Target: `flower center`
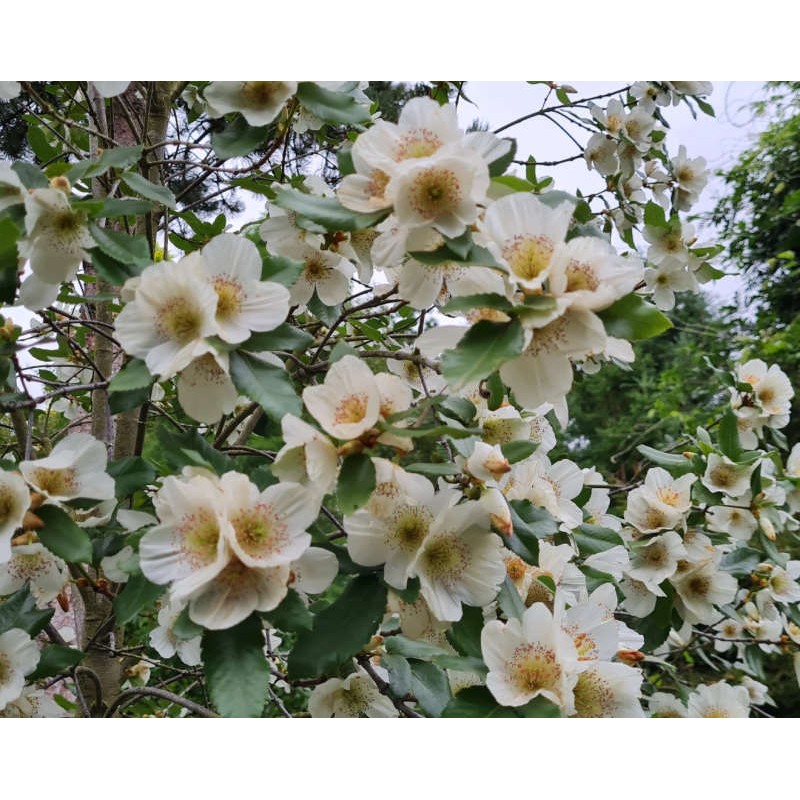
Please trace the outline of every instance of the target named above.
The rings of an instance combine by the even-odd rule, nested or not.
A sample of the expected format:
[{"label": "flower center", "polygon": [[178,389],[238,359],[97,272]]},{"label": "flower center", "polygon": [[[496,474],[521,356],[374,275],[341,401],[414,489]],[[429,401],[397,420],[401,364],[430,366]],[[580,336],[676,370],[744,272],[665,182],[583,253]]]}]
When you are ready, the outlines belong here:
[{"label": "flower center", "polygon": [[285,86],[284,82],[264,81],[249,81],[244,83],[241,90],[241,95],[245,105],[251,108],[262,108],[267,107],[276,102],[275,97]]},{"label": "flower center", "polygon": [[554,650],[543,645],[530,643],[519,647],[515,649],[510,662],[510,674],[511,682],[519,689],[524,692],[537,693],[542,690],[548,690],[557,692],[562,673],[561,667],[557,660]]},{"label": "flower center", "polygon": [[438,136],[432,132],[426,129],[419,129],[406,134],[400,140],[395,149],[394,160],[399,162],[407,159],[411,159],[429,157],[439,150],[442,144]]},{"label": "flower center", "polygon": [[315,253],[307,258],[304,273],[305,278],[309,283],[313,283],[326,279],[331,272],[331,268],[325,264],[321,253]]},{"label": "flower center", "polygon": [[193,513],[184,515],[177,530],[178,535],[182,538],[182,550],[190,564],[194,567],[203,566],[214,561],[217,556],[217,547],[220,533],[218,522],[214,514],[209,509],[199,509]]},{"label": "flower center", "polygon": [[156,324],[159,334],[164,337],[175,342],[180,345],[184,345],[199,337],[202,326],[202,316],[198,308],[186,298],[176,297],[169,300],[161,306]]},{"label": "flower center", "polygon": [[446,535],[437,537],[426,546],[424,554],[424,564],[430,577],[443,581],[449,582],[459,579],[468,565],[468,553],[464,544],[452,537]]},{"label": "flower center", "polygon": [[461,200],[461,185],[455,173],[451,170],[439,167],[431,167],[421,171],[415,178],[410,190],[410,202],[415,211],[425,219],[434,219],[454,210]]},{"label": "flower center", "polygon": [[614,694],[606,682],[602,680],[599,674],[594,671],[583,671],[579,676],[573,691],[577,717],[592,718],[608,716],[614,707]]},{"label": "flower center", "polygon": [[554,248],[554,244],[550,238],[542,235],[516,235],[503,249],[502,254],[515,275],[524,280],[533,280],[546,270],[549,265]]},{"label": "flower center", "polygon": [[431,518],[430,514],[426,509],[417,506],[401,505],[394,514],[395,523],[391,531],[391,540],[400,550],[413,553],[417,551],[428,532]]},{"label": "flower center", "polygon": [[6,484],[0,487],[0,528],[4,527],[11,520],[18,516],[21,510],[18,502],[14,494]]},{"label": "flower center", "polygon": [[567,283],[567,292],[586,290],[594,292],[599,288],[600,283],[596,276],[592,267],[588,264],[575,261],[570,261],[566,269]]},{"label": "flower center", "polygon": [[76,476],[77,472],[75,468],[69,468],[51,469],[40,466],[33,471],[33,482],[40,491],[49,496],[67,496],[74,495],[79,486]]},{"label": "flower center", "polygon": [[218,275],[213,278],[212,283],[214,290],[217,295],[217,301],[216,318],[222,320],[228,320],[235,316],[241,309],[244,293],[241,285],[238,281],[226,276]]},{"label": "flower center", "polygon": [[287,540],[287,530],[285,525],[279,522],[272,507],[267,504],[258,504],[252,508],[243,510],[231,520],[237,540],[244,550],[250,555],[256,558],[266,556],[274,552]]},{"label": "flower center", "polygon": [[335,410],[334,415],[334,420],[336,424],[355,424],[359,423],[363,420],[367,413],[368,399],[366,394],[355,394],[347,396],[340,401]]}]

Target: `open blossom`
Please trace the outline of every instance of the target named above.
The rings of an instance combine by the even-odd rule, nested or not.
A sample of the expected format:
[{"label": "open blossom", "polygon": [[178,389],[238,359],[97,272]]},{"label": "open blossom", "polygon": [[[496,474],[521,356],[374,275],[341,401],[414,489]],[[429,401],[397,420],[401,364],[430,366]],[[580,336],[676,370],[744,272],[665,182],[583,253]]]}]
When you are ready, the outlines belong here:
[{"label": "open blossom", "polygon": [[23,479],[18,473],[0,470],[0,564],[7,562],[11,554],[11,540],[15,532],[21,525],[26,512],[30,504],[30,492]]},{"label": "open blossom", "polygon": [[704,486],[713,492],[722,492],[733,498],[739,497],[749,490],[751,476],[758,462],[753,462],[749,464],[736,464],[728,458],[711,452],[708,456],[706,470],[700,479]]},{"label": "open blossom", "polygon": [[50,602],[64,589],[69,577],[65,563],[39,543],[24,545],[18,545],[12,548],[10,560],[6,563],[0,563],[0,596],[6,596],[23,588],[27,582],[38,607],[43,608]]},{"label": "open blossom", "polygon": [[201,662],[201,636],[190,639],[181,639],[173,633],[172,628],[186,605],[173,601],[167,601],[160,609],[157,617],[158,625],[150,632],[149,639],[150,646],[163,658],[170,658],[176,655],[185,664],[189,666],[198,666]]},{"label": "open blossom", "polygon": [[283,448],[277,453],[272,466],[272,472],[279,480],[299,483],[324,495],[330,492],[335,485],[338,471],[338,458],[336,448],[326,436],[294,415],[287,414],[281,419],[282,436],[285,443]]},{"label": "open blossom", "polygon": [[700,685],[688,698],[688,717],[712,718],[719,717],[749,717],[750,703],[750,697],[746,687],[742,686],[733,686],[723,681],[710,685]]},{"label": "open blossom", "polygon": [[207,109],[209,117],[219,117],[231,112],[240,112],[249,125],[256,127],[267,125],[277,117],[286,102],[297,90],[297,83],[290,81],[217,81],[211,83],[204,89],[203,94],[207,104]]},{"label": "open blossom", "polygon": [[[315,687],[309,699],[309,712],[312,717],[376,717],[380,718],[397,717],[399,713],[389,698],[381,694],[373,679],[360,665],[355,671],[343,679],[331,678]],[[388,679],[388,674],[379,667],[375,667],[376,673],[384,680]]]},{"label": "open blossom", "polygon": [[57,504],[79,498],[98,500],[109,500],[115,497],[115,481],[106,473],[107,455],[104,444],[87,433],[75,433],[67,436],[56,444],[48,457],[40,459],[20,462],[19,469],[25,479],[34,490],[46,497],[47,501]]},{"label": "open blossom", "polygon": [[28,634],[17,627],[0,634],[0,712],[4,709],[8,703],[13,702],[22,694],[25,682],[25,676],[32,673],[39,661],[40,655],[39,649]]}]

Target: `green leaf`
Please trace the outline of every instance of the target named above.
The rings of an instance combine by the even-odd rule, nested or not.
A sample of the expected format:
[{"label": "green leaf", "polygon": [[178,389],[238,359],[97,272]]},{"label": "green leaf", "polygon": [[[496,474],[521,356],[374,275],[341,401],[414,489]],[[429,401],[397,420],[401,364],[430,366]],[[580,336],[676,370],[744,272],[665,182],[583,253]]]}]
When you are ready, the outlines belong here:
[{"label": "green leaf", "polygon": [[36,607],[35,601],[30,592],[28,583],[22,589],[9,596],[0,606],[0,635],[13,628],[20,628],[34,638],[47,624],[55,612],[51,607],[41,610]]},{"label": "green leaf", "polygon": [[239,345],[239,349],[251,352],[274,351],[285,351],[289,352],[306,349],[315,339],[312,335],[287,323],[283,323],[273,331],[253,333],[248,340]]},{"label": "green leaf", "polygon": [[100,228],[93,223],[89,223],[88,228],[91,235],[101,250],[115,260],[124,264],[136,266],[145,266],[152,263],[147,240],[144,236],[133,236],[107,228]]},{"label": "green leaf", "polygon": [[737,577],[744,577],[749,575],[754,571],[755,567],[763,561],[763,554],[759,551],[746,546],[740,546],[722,557],[719,565],[721,570],[728,572]]},{"label": "green leaf", "polygon": [[[276,191],[275,204],[287,210],[293,211],[302,217],[323,227],[329,231],[355,231],[371,227],[382,219],[388,214],[388,210],[369,214],[359,213],[346,208],[334,198],[313,195],[289,188],[281,188]],[[301,219],[298,224],[302,223]]]},{"label": "green leaf", "polygon": [[139,612],[153,604],[166,590],[166,586],[152,583],[139,572],[131,576],[120,593],[115,598],[113,604],[117,624],[124,625],[136,618]]},{"label": "green leaf", "polygon": [[482,608],[464,606],[462,618],[451,626],[446,633],[446,638],[459,654],[466,657],[482,659],[481,640],[481,634],[484,624]]},{"label": "green leaf", "polygon": [[436,656],[431,662],[444,669],[465,672],[473,672],[483,677],[487,674],[488,669],[481,658],[452,655]]},{"label": "green leaf", "polygon": [[134,198],[123,197],[125,198],[105,198],[95,213],[89,215],[98,218],[115,218],[127,216],[138,216],[148,213],[153,210],[153,205],[151,202]]},{"label": "green leaf", "polygon": [[91,178],[101,175],[112,168],[125,169],[137,163],[141,158],[143,151],[143,145],[106,149],[97,158],[82,160],[71,166],[65,176],[72,182],[85,178]]},{"label": "green leaf", "polygon": [[13,163],[11,168],[17,175],[23,185],[27,189],[45,188],[49,187],[49,180],[43,171],[38,167],[33,164],[26,162],[19,161]]},{"label": "green leaf", "polygon": [[640,296],[632,293],[622,298],[603,311],[598,312],[608,335],[619,338],[631,340],[639,340],[651,338],[660,334],[672,327],[671,321],[653,305],[647,302]]},{"label": "green leaf", "polygon": [[490,293],[470,295],[452,297],[448,303],[440,310],[446,314],[451,314],[468,311],[478,308],[490,308],[508,312],[512,311],[513,306],[504,296]]},{"label": "green leaf", "polygon": [[496,323],[485,320],[480,321],[469,329],[455,348],[444,351],[442,358],[442,369],[444,377],[453,388],[483,379],[505,362],[521,353],[523,346],[523,335],[521,323],[515,319],[507,323]]},{"label": "green leaf", "polygon": [[16,296],[18,277],[18,258],[17,241],[20,235],[20,230],[10,218],[2,218],[0,222],[0,303],[13,304]]},{"label": "green leaf", "polygon": [[386,637],[384,642],[387,653],[401,655],[407,658],[411,658],[424,661],[429,661],[438,656],[447,655],[449,651],[425,641],[419,640],[413,640],[401,635],[394,635]]},{"label": "green leaf", "polygon": [[473,686],[460,690],[442,712],[441,717],[446,718],[517,718],[521,715],[512,707],[501,706],[487,688],[483,686]]},{"label": "green leaf", "polygon": [[489,394],[487,402],[489,410],[493,411],[498,409],[502,404],[505,394],[505,387],[500,377],[498,372],[494,371],[485,381],[485,388]]},{"label": "green leaf", "polygon": [[421,708],[428,714],[435,717],[439,716],[452,698],[448,679],[445,672],[439,667],[433,664],[422,661],[410,661],[411,671],[411,689]]},{"label": "green leaf", "polygon": [[314,677],[335,672],[338,666],[352,657],[368,642],[377,630],[385,612],[387,588],[375,574],[355,576],[336,600],[316,616],[312,631],[301,633],[288,658],[289,678]]},{"label": "green leaf", "polygon": [[141,273],[146,265],[136,265],[125,263],[114,258],[98,247],[86,249],[96,271],[102,279],[115,286],[121,286],[130,278],[135,277]]},{"label": "green leaf", "polygon": [[718,436],[719,447],[722,453],[734,462],[738,461],[741,454],[741,449],[738,430],[737,419],[732,409],[727,407],[720,420]]},{"label": "green leaf", "polygon": [[527,538],[537,540],[555,534],[558,529],[558,523],[546,509],[535,506],[528,500],[514,500],[509,504],[512,514],[512,519],[515,533],[523,539]]},{"label": "green leaf", "polygon": [[447,262],[453,262],[461,266],[471,266],[490,267],[506,271],[496,260],[492,254],[486,249],[477,245],[473,245],[466,256],[446,245],[444,245],[432,251],[410,251],[409,255],[418,262],[425,265],[435,265]]},{"label": "green leaf", "polygon": [[396,696],[401,697],[412,694],[412,676],[410,664],[405,658],[399,655],[386,654],[381,658],[381,665],[387,669],[390,675],[389,682]]},{"label": "green leaf", "polygon": [[502,140],[510,142],[510,147],[506,153],[493,161],[489,163],[489,173],[491,178],[499,177],[504,173],[514,160],[517,150],[517,140],[509,137]]},{"label": "green leaf", "polygon": [[315,290],[310,301],[306,304],[309,311],[327,326],[332,327],[340,317],[341,309],[341,305],[330,306],[322,302]]},{"label": "green leaf", "polygon": [[151,387],[148,386],[140,389],[110,393],[108,403],[111,414],[116,414],[137,408],[150,401]]},{"label": "green leaf", "polygon": [[527,440],[517,440],[501,445],[501,450],[508,463],[513,464],[523,460],[531,456],[538,448],[538,444]]},{"label": "green leaf", "polygon": [[303,601],[294,589],[289,589],[286,596],[276,608],[262,614],[275,628],[285,632],[298,633],[304,630],[311,630],[313,626],[313,616]]},{"label": "green leaf", "polygon": [[188,607],[187,605],[181,612],[173,624],[171,630],[172,634],[178,639],[185,641],[191,640],[203,634],[204,628],[191,620]]},{"label": "green leaf", "polygon": [[154,376],[151,375],[144,361],[136,358],[131,358],[112,379],[109,384],[108,390],[110,393],[124,391],[129,391],[144,388],[149,388],[154,381]]},{"label": "green leaf", "polygon": [[230,375],[237,390],[259,404],[270,418],[278,422],[288,413],[300,416],[302,412],[302,405],[289,376],[284,369],[265,362],[244,352],[231,352],[230,357]]},{"label": "green leaf", "polygon": [[124,498],[154,482],[156,478],[156,473],[154,469],[149,463],[139,456],[130,456],[110,462],[107,467],[106,471],[115,481],[115,494],[118,499]]},{"label": "green leaf", "polygon": [[355,453],[344,458],[338,480],[337,487],[337,503],[342,514],[346,516],[352,514],[366,503],[374,489],[376,484],[375,467],[370,457],[363,453]]},{"label": "green leaf", "polygon": [[501,585],[497,600],[500,607],[508,619],[514,618],[521,621],[526,609],[524,604],[516,588],[508,575],[506,575],[503,584]]},{"label": "green leaf", "polygon": [[166,187],[155,184],[148,180],[137,172],[125,172],[121,176],[124,183],[134,192],[147,199],[171,209],[175,209],[177,206],[176,198],[172,191]]},{"label": "green leaf", "polygon": [[573,538],[578,547],[580,556],[584,558],[604,551],[618,545],[625,545],[618,533],[608,528],[584,523],[573,531]]},{"label": "green leaf", "polygon": [[247,155],[257,148],[264,142],[267,132],[267,127],[251,127],[242,116],[238,114],[221,133],[216,131],[212,133],[211,142],[216,155],[222,159]]},{"label": "green leaf", "polygon": [[646,652],[650,652],[665,642],[670,632],[673,606],[673,600],[671,587],[664,586],[667,596],[658,598],[654,609],[649,615],[635,623],[636,630],[645,637],[643,648]]},{"label": "green leaf", "polygon": [[445,414],[454,418],[465,425],[470,425],[473,421],[477,412],[475,405],[470,400],[453,395],[448,395],[442,400],[438,404],[439,409]]},{"label": "green leaf", "polygon": [[296,97],[302,106],[324,122],[336,124],[356,124],[369,122],[371,118],[368,107],[358,103],[354,97],[343,92],[335,92],[311,82],[299,82]]},{"label": "green leaf", "polygon": [[647,226],[666,229],[670,226],[666,218],[665,212],[662,206],[654,202],[650,201],[645,205],[644,216],[644,221]]},{"label": "green leaf", "polygon": [[636,448],[643,456],[655,464],[665,468],[673,473],[678,472],[683,473],[690,472],[692,468],[691,460],[687,459],[683,455],[663,452],[645,445],[640,445]]},{"label": "green leaf", "polygon": [[448,476],[460,474],[461,470],[457,465],[450,463],[425,463],[417,462],[403,467],[408,472],[428,475],[441,476]]},{"label": "green leaf", "polygon": [[232,628],[221,630],[207,630],[203,635],[201,648],[204,672],[212,702],[223,717],[260,717],[266,700],[269,680],[269,669],[263,649],[265,644],[261,620],[256,614],[252,615]]},{"label": "green leaf", "polygon": [[92,550],[91,541],[86,531],[75,523],[67,513],[60,508],[50,505],[43,505],[35,512],[45,525],[38,533],[39,540],[53,553],[68,562],[79,563],[92,561]]},{"label": "green leaf", "polygon": [[217,450],[195,430],[184,433],[180,433],[164,424],[156,432],[156,439],[160,446],[158,452],[163,457],[171,471],[179,470],[186,466],[206,465],[219,475],[234,469],[234,464],[231,458]]},{"label": "green leaf", "polygon": [[32,682],[67,672],[84,658],[86,654],[80,650],[55,644],[49,644],[42,649],[39,662],[34,672],[26,677],[26,682]]}]

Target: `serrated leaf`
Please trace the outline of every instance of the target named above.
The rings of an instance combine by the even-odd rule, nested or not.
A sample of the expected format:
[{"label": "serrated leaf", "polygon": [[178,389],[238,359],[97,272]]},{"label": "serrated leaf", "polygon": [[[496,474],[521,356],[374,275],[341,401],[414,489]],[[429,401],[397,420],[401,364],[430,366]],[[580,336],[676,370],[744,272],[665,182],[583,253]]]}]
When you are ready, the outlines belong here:
[{"label": "serrated leaf", "polygon": [[618,533],[608,528],[584,523],[573,530],[573,538],[578,547],[580,556],[584,558],[594,555],[619,545],[625,545]]},{"label": "serrated leaf", "polygon": [[388,214],[388,210],[369,214],[356,212],[346,208],[334,198],[308,194],[291,188],[281,188],[276,191],[274,203],[281,208],[292,211],[324,228],[329,231],[355,231],[371,227],[382,219]]},{"label": "serrated leaf", "polygon": [[130,278],[138,276],[142,272],[146,265],[135,265],[122,262],[109,255],[99,247],[87,248],[88,254],[97,273],[102,279],[115,286],[121,286]]},{"label": "serrated leaf", "polygon": [[86,654],[80,650],[73,648],[55,644],[49,644],[42,649],[40,659],[34,672],[26,677],[26,682],[32,682],[67,672],[84,658]]},{"label": "serrated leaf", "polygon": [[251,352],[276,351],[293,351],[306,349],[314,340],[314,336],[287,323],[283,323],[272,331],[253,333],[248,340],[239,345],[239,349]]},{"label": "serrated leaf", "polygon": [[338,478],[336,498],[339,508],[342,514],[346,516],[352,514],[367,502],[376,485],[375,467],[370,457],[363,453],[355,453],[344,458]]},{"label": "serrated leaf", "polygon": [[106,471],[115,481],[115,493],[117,498],[124,498],[154,482],[156,478],[156,471],[149,463],[139,456],[130,456],[110,462],[107,467]]},{"label": "serrated leaf", "polygon": [[92,558],[92,550],[91,541],[86,531],[78,526],[65,511],[55,506],[49,505],[42,505],[36,512],[37,516],[44,522],[44,527],[38,531],[39,540],[53,553],[66,561],[75,563],[90,562]]},{"label": "serrated leaf", "polygon": [[386,587],[375,574],[356,576],[333,603],[316,616],[312,630],[301,633],[288,658],[289,676],[293,678],[315,677],[335,672],[338,666],[352,657],[366,644],[378,629],[386,608]]},{"label": "serrated leaf", "polygon": [[269,680],[269,669],[264,652],[264,639],[262,623],[257,615],[253,614],[233,628],[222,630],[208,630],[203,633],[201,649],[204,673],[212,702],[223,717],[261,717],[266,699]]},{"label": "serrated leaf", "polygon": [[598,313],[609,336],[635,341],[651,338],[656,336],[672,327],[671,321],[660,311],[637,294],[629,294]]},{"label": "serrated leaf", "polygon": [[131,358],[112,379],[109,384],[108,390],[110,393],[124,391],[128,391],[145,388],[149,388],[155,380],[149,371],[144,361],[136,358]]},{"label": "serrated leaf", "polygon": [[264,142],[267,132],[267,127],[251,127],[242,116],[237,114],[235,118],[229,123],[223,131],[212,132],[211,143],[216,155],[221,159],[225,159],[247,155],[257,148]]},{"label": "serrated leaf", "polygon": [[451,626],[446,633],[446,638],[459,654],[466,657],[482,658],[481,642],[481,634],[484,624],[482,608],[463,606],[462,618]]},{"label": "serrated leaf", "polygon": [[147,240],[144,236],[133,236],[107,228],[101,228],[93,223],[89,223],[88,228],[92,237],[100,249],[115,260],[124,264],[136,266],[145,266],[152,263]]},{"label": "serrated leaf", "polygon": [[448,651],[438,646],[422,640],[413,640],[400,634],[386,637],[384,643],[387,653],[401,655],[407,658],[411,658],[424,661],[429,661],[437,656],[447,655]]},{"label": "serrated leaf", "polygon": [[237,390],[259,404],[268,417],[278,422],[288,413],[299,417],[302,412],[302,405],[289,376],[284,369],[265,362],[244,352],[231,352],[229,365],[231,378]]},{"label": "serrated leaf", "polygon": [[297,592],[293,589],[289,589],[285,597],[276,608],[263,614],[273,627],[285,632],[296,633],[306,630],[311,630],[313,626],[313,616]]},{"label": "serrated leaf", "polygon": [[171,209],[175,209],[177,206],[176,198],[172,191],[166,187],[155,184],[150,181],[137,172],[126,172],[121,175],[123,182],[127,185],[129,189],[147,199]]},{"label": "serrated leaf", "polygon": [[416,660],[410,662],[411,674],[411,689],[413,694],[417,699],[419,706],[428,714],[435,717],[439,716],[452,698],[448,679],[445,672],[439,667],[431,663]]},{"label": "serrated leaf", "polygon": [[0,606],[0,635],[13,628],[20,628],[34,638],[47,624],[54,614],[54,609],[48,608],[41,610],[36,607],[35,601],[30,592],[28,583],[22,589],[9,596]]},{"label": "serrated leaf", "polygon": [[166,590],[166,586],[152,583],[139,572],[130,577],[122,590],[115,598],[113,604],[116,620],[119,625],[124,625],[136,618],[141,611],[154,603]]},{"label": "serrated leaf", "polygon": [[358,124],[370,121],[371,117],[368,107],[358,103],[354,97],[343,92],[332,91],[312,82],[300,82],[297,89],[296,96],[301,105],[322,121],[335,124]]},{"label": "serrated leaf", "polygon": [[480,321],[469,329],[455,348],[444,351],[442,358],[442,374],[451,386],[456,388],[468,383],[479,381],[489,375],[502,364],[521,353],[523,346],[523,335],[521,323],[515,319],[505,323],[496,323],[485,320]]}]

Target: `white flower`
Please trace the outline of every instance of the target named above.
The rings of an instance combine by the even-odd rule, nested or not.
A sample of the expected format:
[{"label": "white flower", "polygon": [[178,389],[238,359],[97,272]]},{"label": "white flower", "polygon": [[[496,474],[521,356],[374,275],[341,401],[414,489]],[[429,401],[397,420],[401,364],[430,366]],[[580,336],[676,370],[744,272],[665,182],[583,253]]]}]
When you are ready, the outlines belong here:
[{"label": "white flower", "polygon": [[722,492],[733,498],[739,497],[749,490],[751,476],[758,462],[753,462],[749,464],[736,464],[726,457],[711,452],[707,459],[707,467],[700,481],[712,492]]},{"label": "white flower", "polygon": [[556,249],[562,246],[572,217],[573,204],[565,201],[553,209],[531,194],[515,193],[500,198],[490,205],[479,225],[479,229],[486,238],[488,248],[501,264],[508,268],[511,281],[526,290],[539,290],[549,276],[552,260]]},{"label": "white flower", "polygon": [[308,410],[327,433],[339,439],[353,439],[360,436],[375,425],[380,415],[380,393],[374,376],[367,364],[354,356],[346,355],[331,366],[322,385],[306,387],[303,392],[303,400]]},{"label": "white flower", "polygon": [[231,413],[236,407],[239,394],[229,374],[228,367],[229,357],[227,353],[207,352],[191,361],[180,373],[177,383],[178,400],[186,413],[195,420],[207,423],[215,423],[225,414]]},{"label": "white flower", "polygon": [[237,111],[241,113],[249,125],[259,127],[267,125],[277,117],[286,102],[297,90],[297,83],[289,81],[247,81],[243,82],[225,81],[217,81],[209,84],[204,90],[203,94],[207,104],[208,115],[213,118]]},{"label": "white flower", "polygon": [[717,717],[749,717],[750,698],[748,691],[744,686],[732,686],[723,681],[710,685],[700,685],[688,698],[688,716],[708,718]]},{"label": "white flower", "polygon": [[594,167],[601,175],[608,176],[619,172],[619,160],[617,154],[617,141],[603,132],[597,132],[591,136],[584,150],[584,156],[590,169]]},{"label": "white flower", "polygon": [[21,90],[21,84],[16,81],[0,81],[0,100],[7,101],[11,100],[17,97]]},{"label": "white flower", "polygon": [[727,573],[719,571],[714,559],[708,559],[689,569],[681,572],[670,579],[681,601],[683,618],[692,623],[715,624],[722,615],[714,607],[732,602],[739,586],[735,578]]},{"label": "white flower", "polygon": [[24,188],[17,174],[11,167],[11,162],[0,161],[0,211],[11,206],[23,203],[25,198]]},{"label": "white flower", "polygon": [[665,592],[656,583],[625,577],[620,582],[620,588],[624,595],[622,606],[627,612],[638,618],[644,618],[650,615],[654,609],[659,596],[665,596]]},{"label": "white flower", "polygon": [[288,481],[298,483],[316,491],[321,495],[328,494],[335,485],[338,472],[338,458],[336,448],[326,436],[294,415],[286,414],[281,421],[282,434],[285,444],[277,454],[271,468],[274,475],[281,481]]},{"label": "white flower", "polygon": [[800,599],[800,585],[797,580],[800,576],[800,560],[789,560],[785,568],[774,566],[770,574],[766,590],[774,601],[786,603],[797,603]]},{"label": "white flower", "polygon": [[689,159],[686,154],[686,149],[684,145],[680,145],[678,155],[671,160],[672,172],[678,185],[676,193],[676,202],[675,207],[679,210],[688,211],[696,202],[708,180],[708,173],[706,167],[706,159],[701,157]]},{"label": "white flower", "polygon": [[304,262],[304,267],[298,279],[290,290],[290,302],[294,305],[305,305],[310,301],[315,291],[320,301],[326,305],[333,306],[340,304],[348,296],[350,289],[350,282],[355,270],[353,264],[341,255],[330,250],[322,250],[306,242],[307,241],[288,242],[275,250],[281,254]]},{"label": "white flower", "polygon": [[43,608],[63,590],[69,577],[65,563],[39,543],[19,545],[12,548],[10,561],[0,565],[0,596],[10,595],[20,589],[29,581],[31,592],[39,608]]},{"label": "white flower", "polygon": [[293,561],[290,566],[291,572],[289,587],[303,593],[318,594],[326,590],[338,573],[338,561],[334,553],[319,547],[312,547],[305,550],[299,558]]},{"label": "white flower", "polygon": [[678,565],[678,560],[686,557],[686,551],[680,536],[674,530],[631,544],[631,564],[627,571],[627,576],[650,585],[657,585],[674,574]]},{"label": "white flower", "polygon": [[186,666],[198,666],[201,662],[201,637],[197,636],[187,640],[179,638],[173,633],[172,628],[185,607],[185,603],[169,601],[159,609],[157,621],[159,625],[153,629],[148,637],[150,645],[163,658],[170,658],[176,655]]},{"label": "white flower", "polygon": [[75,433],[67,436],[56,444],[48,457],[36,460],[20,462],[19,469],[25,479],[31,487],[55,504],[78,498],[101,500],[109,500],[115,497],[115,482],[106,472],[107,454],[104,444],[87,433]]},{"label": "white flower", "polygon": [[613,663],[599,661],[591,664],[579,673],[577,681],[573,689],[575,708],[575,716],[585,718],[609,717],[618,718],[639,718],[644,716],[639,700],[643,678],[641,671],[621,663]]},{"label": "white flower", "polygon": [[490,532],[488,514],[477,501],[469,501],[447,509],[434,519],[410,569],[410,573],[420,578],[421,593],[437,618],[444,621],[458,621],[462,615],[462,603],[474,606],[484,606],[495,598],[506,573],[502,555],[502,545],[499,536]]},{"label": "white flower", "polygon": [[4,709],[8,703],[14,701],[22,694],[25,683],[25,676],[32,673],[39,661],[40,655],[38,647],[27,633],[20,629],[14,628],[0,634],[0,712]]},{"label": "white flower", "polygon": [[5,563],[11,556],[11,540],[15,532],[21,525],[30,504],[30,493],[25,483],[18,473],[0,470],[0,564]]},{"label": "white flower", "polygon": [[60,706],[43,690],[34,688],[29,686],[24,689],[22,694],[15,700],[8,703],[4,709],[0,711],[0,718],[61,718],[68,717],[72,715]]},{"label": "white flower", "polygon": [[656,692],[650,697],[649,704],[650,717],[665,718],[684,718],[688,715],[686,707],[682,702],[672,695],[662,692]]},{"label": "white flower", "polygon": [[693,273],[687,270],[685,265],[681,260],[671,257],[666,257],[655,267],[649,267],[644,270],[644,278],[646,286],[653,294],[653,299],[657,307],[662,310],[670,310],[674,308],[675,302],[675,292],[686,291],[697,292],[699,287]]},{"label": "white flower", "polygon": [[123,308],[116,321],[116,333],[124,350],[132,356],[144,359],[150,373],[167,379],[187,367],[191,362],[214,349],[205,339],[218,333],[219,329],[215,318],[218,299],[213,287],[208,280],[201,256],[193,252],[176,264],[163,262],[149,266],[141,274],[135,287],[135,298]]},{"label": "white flower", "polygon": [[[789,412],[791,399],[794,395],[794,391],[788,378],[778,365],[774,364],[768,367],[761,359],[754,359],[737,366],[736,373],[738,381],[742,383],[749,383],[754,389],[754,399],[764,414],[768,416],[782,416]],[[783,425],[774,425],[770,427],[783,427]]]},{"label": "white flower", "polygon": [[283,286],[273,282],[261,281],[262,262],[255,245],[245,237],[232,234],[223,234],[213,238],[202,250],[202,263],[209,280],[217,296],[216,312],[215,317],[220,338],[234,344],[245,341],[252,331],[271,331],[285,320],[289,309],[289,291]]},{"label": "white flower", "polygon": [[521,706],[541,695],[556,704],[567,714],[574,713],[573,688],[577,681],[577,654],[572,640],[561,628],[548,608],[540,603],[536,603],[524,612],[521,623],[514,618],[505,623],[495,620],[488,622],[481,633],[481,648],[484,661],[489,669],[486,685],[500,704],[507,706]]},{"label": "white flower", "polygon": [[706,522],[710,530],[729,534],[733,539],[744,542],[750,539],[757,529],[758,523],[755,517],[748,509],[728,505],[724,506],[714,506],[709,508],[706,513]]},{"label": "white flower", "polygon": [[[308,709],[311,717],[376,717],[380,718],[397,717],[399,712],[388,698],[381,694],[373,679],[360,666],[344,679],[331,678],[314,688],[309,699]],[[374,668],[379,676],[388,678],[387,673],[379,668]]]},{"label": "white flower", "polygon": [[117,96],[125,91],[131,83],[128,81],[94,81],[92,82],[98,93],[104,98],[109,98]]}]

